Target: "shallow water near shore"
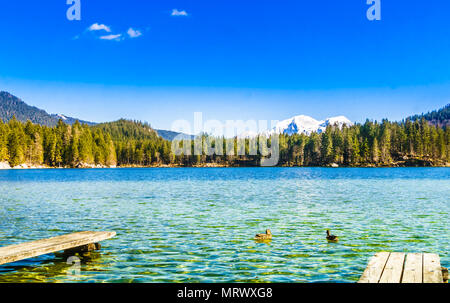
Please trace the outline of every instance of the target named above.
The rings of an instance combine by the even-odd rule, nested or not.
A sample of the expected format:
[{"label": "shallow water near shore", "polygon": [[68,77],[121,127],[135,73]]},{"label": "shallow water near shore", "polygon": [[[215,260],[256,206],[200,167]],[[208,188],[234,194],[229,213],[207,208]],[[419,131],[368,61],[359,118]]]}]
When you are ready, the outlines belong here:
[{"label": "shallow water near shore", "polygon": [[[107,169],[89,170],[61,169],[0,171],[0,247],[85,230],[116,231],[118,236],[102,243],[102,250],[83,261],[79,271],[74,271],[62,256],[53,254],[0,266],[0,282],[356,282],[364,270],[370,256],[379,251],[430,252],[439,254],[443,266],[450,267],[448,252],[450,241],[448,226],[449,218],[450,168],[147,168],[137,169]],[[264,232],[269,227],[273,234],[273,241],[260,243],[253,241],[254,234]],[[340,237],[339,243],[327,243],[325,236],[326,228]]]}]

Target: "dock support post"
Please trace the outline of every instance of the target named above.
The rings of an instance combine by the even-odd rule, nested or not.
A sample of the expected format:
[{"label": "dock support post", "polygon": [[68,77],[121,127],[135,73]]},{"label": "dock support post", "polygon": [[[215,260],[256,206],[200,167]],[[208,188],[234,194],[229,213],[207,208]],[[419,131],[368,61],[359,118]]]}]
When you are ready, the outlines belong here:
[{"label": "dock support post", "polygon": [[65,250],[64,251],[64,255],[73,255],[77,253],[84,253],[99,250],[101,249],[101,247],[100,243],[91,243],[86,245],[85,245],[69,249]]}]

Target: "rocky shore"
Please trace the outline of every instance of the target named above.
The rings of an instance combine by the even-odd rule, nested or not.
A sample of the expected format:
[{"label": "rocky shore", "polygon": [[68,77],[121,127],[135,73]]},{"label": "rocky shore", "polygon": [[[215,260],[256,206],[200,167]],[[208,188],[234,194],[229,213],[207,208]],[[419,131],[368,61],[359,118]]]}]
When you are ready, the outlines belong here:
[{"label": "rocky shore", "polygon": [[45,165],[41,165],[31,164],[24,163],[13,167],[7,162],[0,162],[0,170],[11,169],[45,169],[66,168],[116,168],[116,166],[95,165],[95,164],[80,163],[78,164],[74,167],[53,167]]},{"label": "rocky shore", "polygon": [[21,164],[13,167],[12,168],[8,162],[0,162],[0,170],[9,169],[39,169],[50,168],[44,165],[25,164]]},{"label": "rocky shore", "polygon": [[0,169],[11,169],[11,168],[8,162],[0,162]]}]

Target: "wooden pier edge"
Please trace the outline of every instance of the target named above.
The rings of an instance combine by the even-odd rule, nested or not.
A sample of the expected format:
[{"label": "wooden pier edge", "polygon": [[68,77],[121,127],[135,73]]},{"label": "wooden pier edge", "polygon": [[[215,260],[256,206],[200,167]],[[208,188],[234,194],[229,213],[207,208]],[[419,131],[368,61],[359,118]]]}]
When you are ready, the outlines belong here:
[{"label": "wooden pier edge", "polygon": [[[447,270],[441,266],[439,257],[437,254],[427,253],[408,253],[408,254],[396,252],[377,252],[370,260],[358,283],[445,283],[444,274]],[[448,280],[448,273],[446,278]]]},{"label": "wooden pier edge", "polygon": [[115,236],[116,232],[108,231],[97,232],[91,231],[84,231],[80,232],[44,239],[4,247],[0,247],[0,265],[6,264],[47,254],[61,251],[65,251],[66,254],[71,253],[95,250],[100,249],[99,242],[109,239]]}]

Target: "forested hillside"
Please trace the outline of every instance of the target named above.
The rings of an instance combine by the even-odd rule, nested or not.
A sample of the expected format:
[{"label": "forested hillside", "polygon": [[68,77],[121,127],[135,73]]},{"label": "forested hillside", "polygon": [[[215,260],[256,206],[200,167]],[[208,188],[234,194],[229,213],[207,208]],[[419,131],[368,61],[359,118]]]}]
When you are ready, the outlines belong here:
[{"label": "forested hillside", "polygon": [[384,120],[380,123],[367,120],[364,124],[359,124],[341,129],[329,126],[323,134],[312,133],[309,137],[303,135],[283,136],[280,140],[281,163],[288,165],[322,166],[332,163],[347,166],[422,166],[444,165],[450,161],[449,147],[450,143],[450,128],[444,129],[440,127],[431,126],[423,119],[413,122],[409,120],[401,123],[391,122]]},{"label": "forested hillside", "polygon": [[[92,126],[84,125],[77,122],[71,126],[59,121],[56,127],[41,126],[30,122],[23,123],[13,118],[7,123],[0,122],[0,162],[8,161],[12,167],[24,163],[35,165],[44,165],[54,167],[137,166],[171,165],[176,166],[198,166],[209,165],[240,166],[260,165],[261,155],[249,155],[250,139],[241,139],[247,155],[237,156],[240,143],[236,137],[233,141],[234,155],[227,154],[225,142],[223,155],[194,155],[194,141],[186,141],[192,152],[176,156],[171,149],[172,142],[162,139],[145,123],[124,120]],[[315,132],[308,136],[303,134],[283,135],[279,136],[280,166],[327,166],[331,165],[350,166],[446,166],[450,161],[450,129],[429,125],[425,118],[414,122],[409,119],[401,123],[391,122],[384,120],[380,123],[369,121],[349,127],[328,126],[321,135]],[[224,138],[210,138],[202,135],[203,142],[210,140],[213,148]]]},{"label": "forested hillside", "polygon": [[161,164],[170,163],[169,154],[170,154],[171,142],[158,136],[157,132],[151,128],[149,124],[137,121],[133,121],[121,119],[120,121],[99,124],[93,127],[93,129],[98,129],[105,133],[110,134],[114,142],[118,165],[128,165],[149,166],[153,164]]},{"label": "forested hillside", "polygon": [[109,167],[119,165],[131,165],[148,166],[152,164],[161,164],[170,162],[169,158],[171,142],[160,138],[152,128],[147,124],[139,122],[123,120],[91,126],[77,122],[72,125],[65,124],[61,119],[55,127],[43,126],[29,122],[24,123],[19,121],[13,117],[7,124],[0,121],[0,162],[7,162],[13,167],[24,163],[30,166],[38,166],[43,165],[51,167]]},{"label": "forested hillside", "polygon": [[0,162],[7,161],[13,167],[21,164],[36,165],[45,165],[53,167],[91,167],[95,164],[106,166],[115,166],[117,162],[114,144],[111,138],[110,134],[104,132],[99,129],[95,130],[90,127],[86,124],[82,125],[78,122],[72,125],[65,124],[61,121],[58,122],[57,126],[51,127],[34,124],[29,121],[25,123],[19,121],[14,118],[7,123],[0,122]]},{"label": "forested hillside", "polygon": [[430,112],[426,114],[419,115],[415,115],[409,118],[413,121],[421,120],[423,118],[427,121],[432,125],[435,125],[443,127],[449,127],[450,125],[450,104],[447,104],[446,106],[441,109]]},{"label": "forested hillside", "polygon": [[[367,120],[364,124],[359,124],[349,127],[328,126],[324,132],[320,134],[313,132],[310,136],[304,134],[280,135],[279,140],[279,149],[280,157],[278,165],[283,166],[328,166],[332,165],[347,166],[447,166],[450,161],[450,129],[431,126],[423,119],[415,122],[408,120],[402,123],[391,122],[384,120],[380,123]],[[204,155],[200,156],[179,156],[173,157],[175,163],[188,166],[206,163],[216,163],[225,165],[238,166],[259,165],[261,156],[220,156],[216,155],[210,156]],[[249,150],[249,139],[245,139],[245,151]],[[236,155],[238,146],[235,138],[234,149]],[[217,138],[212,140],[212,146],[218,143]]]}]

